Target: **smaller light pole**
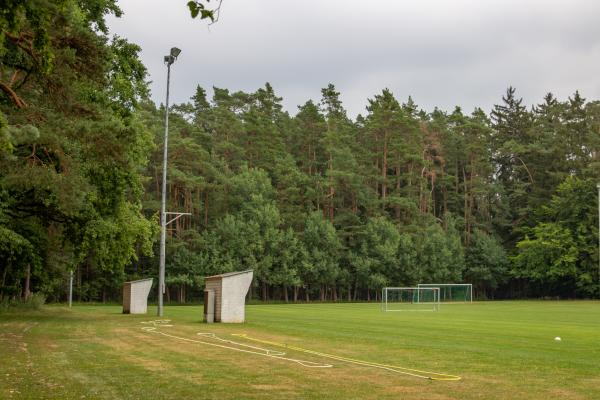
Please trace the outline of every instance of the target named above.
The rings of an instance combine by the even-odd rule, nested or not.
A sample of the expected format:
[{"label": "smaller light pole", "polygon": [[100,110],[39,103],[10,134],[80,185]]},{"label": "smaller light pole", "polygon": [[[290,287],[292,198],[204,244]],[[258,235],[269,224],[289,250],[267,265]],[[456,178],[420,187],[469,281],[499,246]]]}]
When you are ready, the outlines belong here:
[{"label": "smaller light pole", "polygon": [[70,309],[72,306],[72,302],[73,284],[73,270],[70,271],[69,290],[68,305]]},{"label": "smaller light pole", "polygon": [[167,171],[168,145],[168,128],[169,106],[170,67],[177,58],[181,51],[179,48],[174,47],[170,49],[170,54],[164,57],[164,61],[168,68],[165,113],[164,151],[163,156],[163,168],[162,191],[161,214],[160,213],[161,223],[160,252],[159,271],[158,298],[158,308],[157,313],[161,318],[163,315],[163,296],[165,292],[165,252],[167,217],[166,209]]}]

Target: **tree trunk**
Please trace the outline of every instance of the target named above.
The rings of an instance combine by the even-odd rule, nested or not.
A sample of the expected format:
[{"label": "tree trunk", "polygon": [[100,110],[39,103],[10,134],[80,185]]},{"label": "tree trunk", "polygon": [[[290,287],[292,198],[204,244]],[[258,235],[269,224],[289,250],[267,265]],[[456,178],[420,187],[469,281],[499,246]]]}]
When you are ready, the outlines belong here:
[{"label": "tree trunk", "polygon": [[470,241],[470,213],[468,201],[468,193],[466,173],[464,166],[462,169],[463,176],[464,194],[464,209],[465,231],[465,245],[468,246]]},{"label": "tree trunk", "polygon": [[29,263],[27,266],[23,294],[23,299],[26,300],[30,297],[30,283],[31,267]]},{"label": "tree trunk", "polygon": [[[400,196],[401,183],[401,179],[400,175],[401,169],[399,165],[397,165],[395,169],[396,177],[396,196]],[[395,205],[395,215],[397,220],[399,221],[401,212],[399,205]]]},{"label": "tree trunk", "polygon": [[[444,185],[442,188],[442,215],[445,215],[447,212],[447,187]],[[444,168],[441,168],[442,182],[444,182],[445,172],[444,173]]]},{"label": "tree trunk", "polygon": [[0,287],[0,300],[3,300],[4,294],[4,289],[6,282],[6,278],[8,269],[8,265],[5,265],[4,268],[2,283],[2,284]]},{"label": "tree trunk", "polygon": [[185,286],[183,283],[180,287],[179,296],[179,303],[185,303]]},{"label": "tree trunk", "polygon": [[263,301],[266,302],[267,300],[267,294],[268,296],[267,289],[267,285],[265,281],[262,281],[262,293]]},{"label": "tree trunk", "polygon": [[329,154],[329,169],[330,173],[329,180],[329,214],[330,222],[333,223],[334,219],[334,199],[335,191],[333,185],[333,179],[332,175],[333,169],[333,159],[331,151]]},{"label": "tree trunk", "polygon": [[459,199],[460,191],[459,172],[459,167],[458,160],[455,164],[455,175],[454,173],[455,179],[455,198]]},{"label": "tree trunk", "polygon": [[285,302],[288,303],[289,299],[288,301],[288,288],[285,284],[283,287],[284,297]]},{"label": "tree trunk", "polygon": [[431,200],[431,212],[433,216],[436,216],[436,206],[435,187],[435,173],[431,173],[431,185],[430,196],[429,196]]},{"label": "tree trunk", "polygon": [[205,194],[205,198],[204,223],[205,227],[208,227],[208,223],[209,207],[208,191],[206,191]]},{"label": "tree trunk", "polygon": [[[173,197],[172,197],[174,204],[174,205],[177,210],[179,203],[179,197],[178,199],[179,193],[178,186],[174,184],[173,191]],[[174,234],[177,234],[180,230],[180,223],[181,219],[177,219],[176,221],[175,219],[175,225]]]},{"label": "tree trunk", "polygon": [[160,185],[159,172],[158,174],[159,169],[157,168],[155,168],[155,176],[156,188],[156,192],[157,198],[159,198],[161,193]]},{"label": "tree trunk", "polygon": [[201,202],[202,195],[202,191],[199,187],[198,189],[197,187],[196,194],[195,204],[197,204],[196,209],[197,211],[193,216],[198,222],[200,225],[202,222],[200,216],[202,201]]},{"label": "tree trunk", "polygon": [[81,290],[82,278],[81,273],[81,269],[78,265],[77,270],[76,278],[77,288],[77,297],[79,302],[81,302]]},{"label": "tree trunk", "polygon": [[298,286],[294,286],[293,300],[295,304],[298,300]]},{"label": "tree trunk", "polygon": [[308,145],[308,175],[311,176],[312,174],[312,167],[311,156],[312,154],[310,142]]},{"label": "tree trunk", "polygon": [[384,209],[385,207],[385,202],[387,194],[387,179],[388,157],[388,142],[387,133],[384,133],[383,138],[383,150],[382,171],[382,175],[381,173],[382,178],[381,197]]},{"label": "tree trunk", "polygon": [[[419,193],[420,205],[420,209],[422,213],[427,213],[428,200],[426,194],[426,188],[424,188],[424,182],[426,185],[427,181],[426,174],[427,170],[427,166],[424,166],[421,171],[419,183]],[[424,150],[422,155],[422,159],[426,161],[426,150]]]}]

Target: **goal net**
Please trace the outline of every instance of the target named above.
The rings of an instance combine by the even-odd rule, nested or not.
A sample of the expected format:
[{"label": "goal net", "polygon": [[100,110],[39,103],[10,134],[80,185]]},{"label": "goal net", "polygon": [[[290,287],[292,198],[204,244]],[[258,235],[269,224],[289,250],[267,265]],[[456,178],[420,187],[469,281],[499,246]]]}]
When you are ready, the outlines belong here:
[{"label": "goal net", "polygon": [[473,295],[472,284],[418,284],[418,288],[439,288],[440,302],[447,303],[465,303],[473,301]]},{"label": "goal net", "polygon": [[440,297],[439,295],[440,289],[436,287],[387,287],[382,289],[382,311],[436,311],[439,309]]}]

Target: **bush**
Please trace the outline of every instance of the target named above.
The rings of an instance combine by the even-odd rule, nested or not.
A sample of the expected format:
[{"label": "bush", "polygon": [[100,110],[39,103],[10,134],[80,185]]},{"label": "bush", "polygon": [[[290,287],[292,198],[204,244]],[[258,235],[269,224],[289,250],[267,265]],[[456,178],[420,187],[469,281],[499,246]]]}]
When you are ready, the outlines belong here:
[{"label": "bush", "polygon": [[27,299],[5,299],[0,302],[0,312],[22,311],[27,310],[39,310],[44,304],[47,298],[41,293],[34,293]]}]

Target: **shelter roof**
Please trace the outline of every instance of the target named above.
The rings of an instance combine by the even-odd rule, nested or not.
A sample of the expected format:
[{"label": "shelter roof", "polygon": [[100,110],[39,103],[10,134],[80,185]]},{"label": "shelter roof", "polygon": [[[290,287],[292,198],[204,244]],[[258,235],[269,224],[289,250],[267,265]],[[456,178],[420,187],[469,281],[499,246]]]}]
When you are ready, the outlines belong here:
[{"label": "shelter roof", "polygon": [[246,270],[244,271],[240,271],[232,272],[216,275],[205,277],[205,279],[211,279],[226,278],[234,276],[253,272],[253,270]]}]

